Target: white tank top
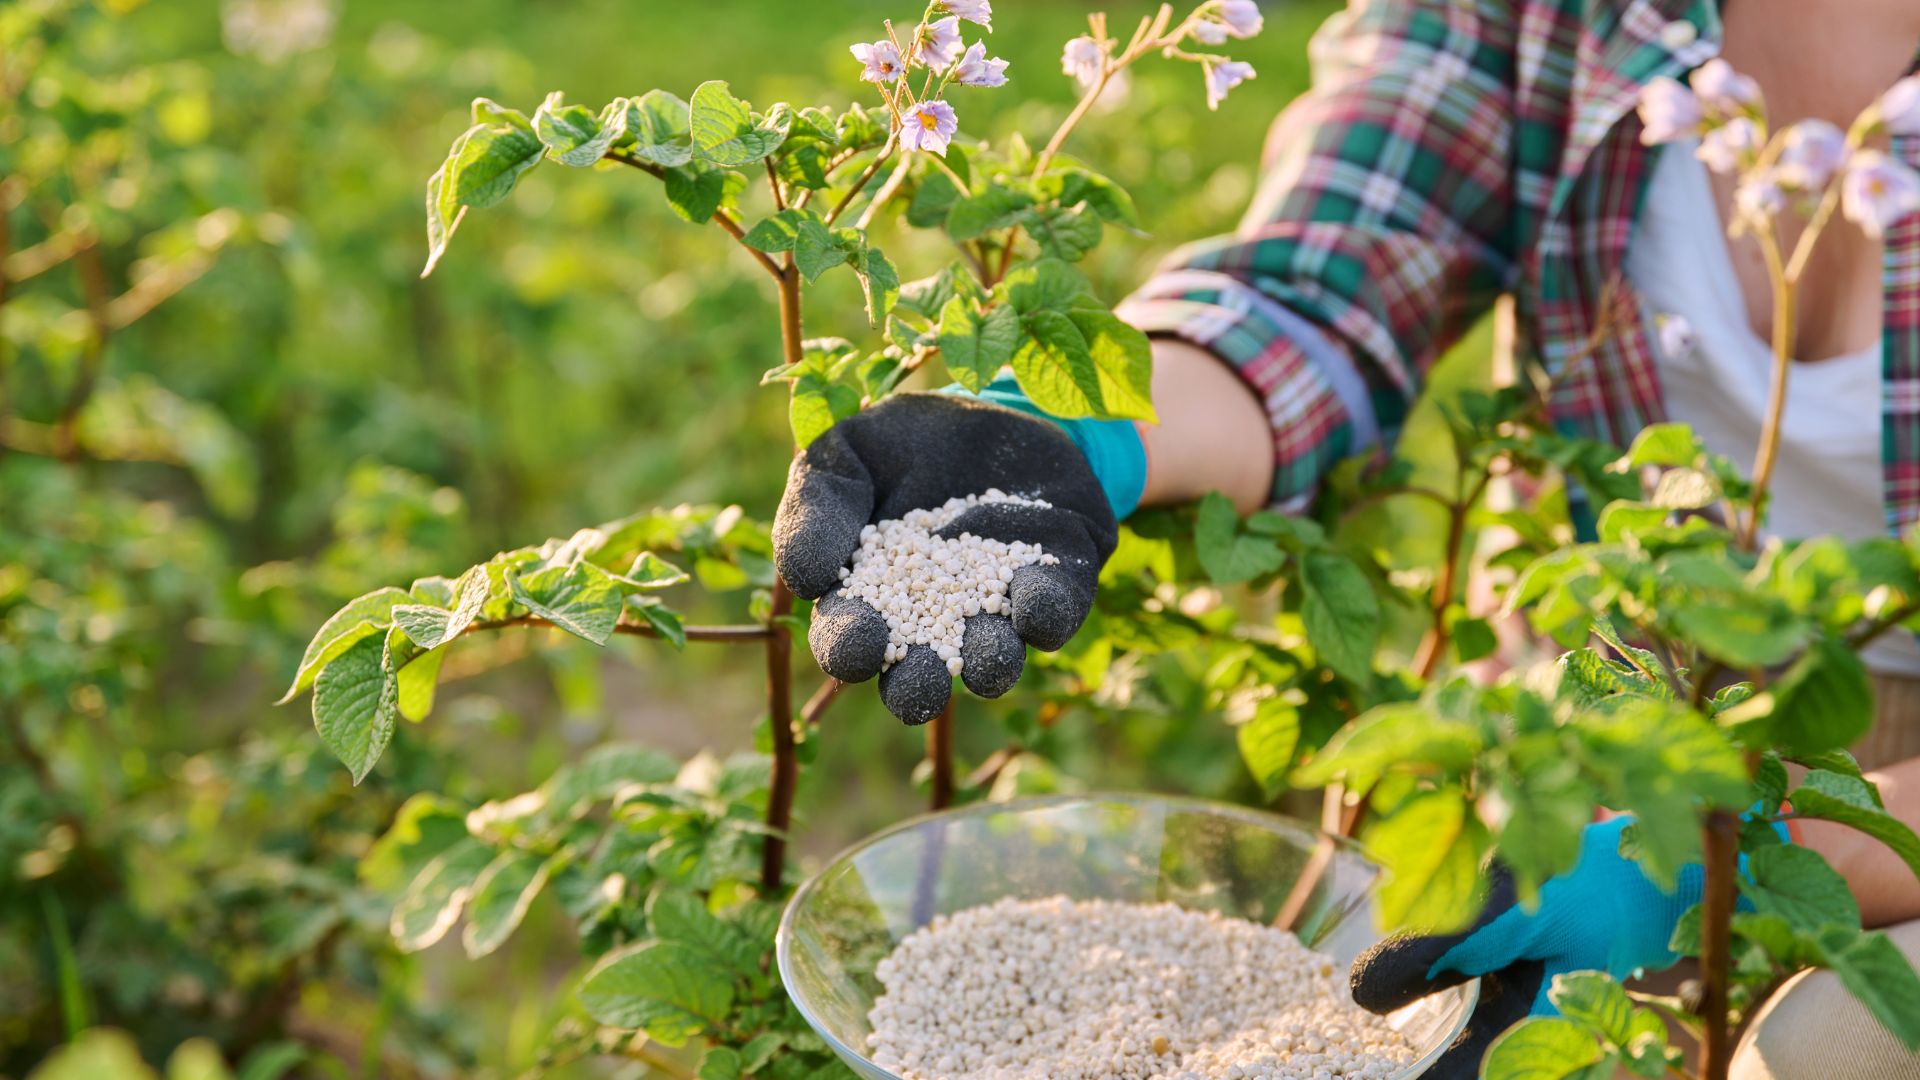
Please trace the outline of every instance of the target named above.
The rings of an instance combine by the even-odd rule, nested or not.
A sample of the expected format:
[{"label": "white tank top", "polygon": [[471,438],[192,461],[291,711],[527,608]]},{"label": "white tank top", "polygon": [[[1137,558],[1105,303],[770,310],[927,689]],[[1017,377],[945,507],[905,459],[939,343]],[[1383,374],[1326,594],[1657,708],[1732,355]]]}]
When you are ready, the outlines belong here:
[{"label": "white tank top", "polygon": [[[1658,154],[1643,208],[1627,252],[1626,273],[1649,316],[1680,316],[1691,326],[1695,345],[1683,355],[1667,355],[1654,334],[1656,363],[1669,419],[1689,424],[1709,449],[1750,470],[1766,408],[1772,357],[1770,345],[1753,332],[1706,169],[1690,143],[1675,143]],[[1833,534],[1849,540],[1886,535],[1882,479],[1881,343],[1854,353],[1792,366],[1765,533],[1790,539]],[[1882,634],[1862,656],[1876,673],[1920,676],[1920,641],[1913,633]]]}]

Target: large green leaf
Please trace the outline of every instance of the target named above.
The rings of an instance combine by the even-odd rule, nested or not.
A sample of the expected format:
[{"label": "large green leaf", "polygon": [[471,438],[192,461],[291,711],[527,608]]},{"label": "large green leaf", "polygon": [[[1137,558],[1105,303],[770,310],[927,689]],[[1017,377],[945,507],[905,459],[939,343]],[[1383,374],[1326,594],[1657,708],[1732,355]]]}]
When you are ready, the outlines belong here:
[{"label": "large green leaf", "polygon": [[1873,722],[1872,686],[1864,664],[1845,640],[1822,636],[1767,689],[1721,714],[1721,718],[1749,748],[1776,748],[1788,756],[1809,755],[1844,748],[1864,734]]},{"label": "large green leaf", "polygon": [[789,417],[796,445],[803,449],[839,421],[852,415],[860,409],[860,394],[844,383],[830,383],[816,375],[806,374],[793,381],[789,407]]},{"label": "large green leaf", "polygon": [[578,991],[581,1003],[595,1020],[619,1029],[643,1029],[650,1037],[669,1046],[678,1046],[722,1023],[733,1006],[733,985],[702,950],[680,942],[652,941],[609,955],[589,972]]},{"label": "large green leaf", "polygon": [[1848,991],[1869,1010],[1892,1035],[1911,1051],[1920,1049],[1920,977],[1899,947],[1882,932],[1860,933],[1852,930],[1830,929],[1822,934],[1821,943],[1825,966],[1834,971]]},{"label": "large green leaf", "polygon": [[962,386],[977,393],[995,378],[1000,370],[1009,363],[1021,335],[1018,315],[1007,305],[997,306],[983,313],[969,300],[956,295],[947,302],[940,315],[938,341],[942,359],[951,377]]},{"label": "large green leaf", "polygon": [[1831,821],[1846,825],[1879,840],[1903,860],[1916,877],[1920,879],[1920,838],[1912,828],[1886,812],[1872,787],[1862,779],[1824,770],[1808,772],[1801,785],[1787,796],[1795,812],[1804,817]]},{"label": "large green leaf", "polygon": [[519,176],[539,162],[546,148],[533,131],[516,123],[490,124],[477,124],[455,140],[445,161],[429,180],[426,203],[428,224],[429,256],[421,276],[429,274],[441,258],[467,207],[484,208],[499,202],[510,193]]},{"label": "large green leaf", "polygon": [[1271,799],[1283,789],[1300,738],[1301,720],[1298,706],[1285,694],[1276,694],[1257,701],[1253,716],[1236,728],[1236,740],[1243,760],[1265,794]]},{"label": "large green leaf", "polygon": [[351,772],[355,785],[362,781],[382,754],[396,727],[398,688],[384,634],[376,634],[362,638],[327,664],[314,683],[313,712],[315,727],[323,742]]},{"label": "large green leaf", "polygon": [[1042,207],[1024,211],[1019,220],[1044,255],[1072,262],[1081,260],[1100,243],[1103,237],[1103,222],[1097,214],[1085,208]]},{"label": "large green leaf", "polygon": [[402,952],[413,952],[426,948],[439,940],[457,921],[476,880],[496,856],[494,849],[474,839],[464,838],[453,843],[427,864],[414,879],[392,913],[389,930]]},{"label": "large green leaf", "polygon": [[1089,417],[1155,420],[1151,402],[1151,349],[1145,335],[1108,312],[1080,309],[1064,312],[1043,308],[1024,315],[1023,325],[1027,335],[1015,353],[1011,365],[1022,389],[1043,410],[1063,418]]},{"label": "large green leaf", "polygon": [[726,81],[712,80],[700,85],[692,95],[690,107],[690,131],[693,150],[696,156],[726,167],[736,167],[753,164],[773,153],[785,139],[792,122],[791,111],[778,106],[770,116],[756,122],[748,103],[733,96]]},{"label": "large green leaf", "polygon": [[614,142],[625,134],[629,116],[627,98],[616,98],[604,108],[598,116],[585,106],[564,104],[562,92],[556,91],[548,95],[533,118],[536,133],[554,160],[571,167],[591,167],[603,158]]},{"label": "large green leaf", "polygon": [[557,865],[557,860],[531,851],[507,850],[495,857],[474,881],[468,904],[468,922],[463,932],[462,943],[467,956],[476,958],[489,954],[500,946],[520,923],[532,901],[545,885]]},{"label": "large green leaf", "polygon": [[514,598],[532,612],[568,632],[603,646],[612,634],[623,608],[623,594],[611,577],[596,565],[584,562],[570,566],[554,566],[523,576],[516,574],[509,579]]},{"label": "large green leaf", "polygon": [[898,300],[901,284],[897,270],[881,249],[865,245],[853,261],[854,270],[860,280],[870,328],[882,327]]},{"label": "large green leaf", "polygon": [[1285,564],[1286,556],[1278,542],[1271,537],[1246,531],[1231,500],[1217,492],[1210,492],[1199,501],[1194,538],[1197,558],[1210,579],[1218,584],[1234,584],[1276,572]]},{"label": "large green leaf", "polygon": [[426,652],[397,668],[397,707],[400,715],[411,721],[422,721],[431,711],[436,693],[439,672],[448,650],[443,647]]},{"label": "large green leaf", "polygon": [[1386,875],[1376,894],[1379,924],[1387,928],[1410,927],[1422,932],[1443,933],[1462,928],[1472,921],[1485,897],[1480,863],[1489,846],[1486,829],[1472,816],[1460,789],[1448,787],[1412,795],[1386,816],[1374,819],[1365,830],[1363,841],[1370,855],[1381,863]]},{"label": "large green leaf", "polygon": [[952,205],[946,217],[946,227],[953,240],[960,241],[974,239],[988,232],[1009,227],[1019,220],[1021,213],[1034,202],[1033,195],[996,182],[977,194],[962,198]]},{"label": "large green leaf", "polygon": [[1440,716],[1427,704],[1409,702],[1377,706],[1347,725],[1308,762],[1293,772],[1292,783],[1302,787],[1319,787],[1340,778],[1352,789],[1363,792],[1371,788],[1381,775],[1398,764],[1419,770],[1431,765],[1444,773],[1468,769],[1484,743],[1476,727]]},{"label": "large green leaf", "polygon": [[1750,880],[1741,881],[1741,891],[1758,913],[1779,915],[1800,932],[1818,932],[1829,926],[1858,927],[1860,910],[1845,880],[1817,853],[1807,848],[1789,845],[1774,845],[1750,853],[1747,864]]},{"label": "large green leaf", "polygon": [[1489,1048],[1480,1073],[1482,1080],[1604,1080],[1612,1075],[1614,1064],[1611,1055],[1606,1054],[1593,1036],[1571,1021],[1561,1018],[1533,1017],[1506,1031]]},{"label": "large green leaf", "polygon": [[654,936],[693,947],[724,967],[735,977],[750,977],[759,975],[761,962],[767,949],[765,943],[755,941],[739,927],[713,914],[697,894],[683,889],[663,888],[651,898],[648,907],[649,925]]},{"label": "large green leaf", "polygon": [[404,604],[411,598],[407,592],[393,587],[387,587],[363,595],[349,602],[328,619],[316,633],[305,650],[292,685],[276,704],[284,704],[311,685],[323,667],[360,640],[383,630],[392,623],[392,611],[396,604]]},{"label": "large green leaf", "polygon": [[627,132],[634,140],[628,150],[633,156],[665,168],[684,166],[693,159],[689,128],[689,104],[669,92],[655,89],[628,102],[626,121]]},{"label": "large green leaf", "polygon": [[690,162],[686,165],[667,169],[665,177],[665,193],[670,206],[679,217],[696,224],[706,223],[735,194],[746,187],[745,178],[730,170],[713,167],[700,162]]},{"label": "large green leaf", "polygon": [[1381,616],[1378,599],[1366,574],[1348,557],[1323,551],[1306,554],[1300,575],[1304,594],[1302,614],[1307,637],[1323,663],[1348,679],[1363,683],[1371,680],[1373,651],[1379,637]]}]

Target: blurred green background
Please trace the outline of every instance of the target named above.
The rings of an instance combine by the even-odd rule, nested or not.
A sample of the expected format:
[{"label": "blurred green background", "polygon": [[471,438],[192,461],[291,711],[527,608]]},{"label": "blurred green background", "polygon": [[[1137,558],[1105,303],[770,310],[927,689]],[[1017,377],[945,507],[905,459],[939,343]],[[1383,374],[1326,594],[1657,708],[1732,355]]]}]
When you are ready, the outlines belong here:
[{"label": "blurred green background", "polygon": [[[362,1075],[514,1075],[531,1068],[577,955],[540,904],[510,946],[478,963],[442,946],[404,958],[383,937],[390,899],[359,879],[356,862],[411,792],[441,789],[478,799],[525,790],[596,742],[634,737],[679,754],[747,748],[759,707],[760,656],[619,640],[608,650],[508,638],[455,658],[434,717],[402,731],[376,774],[357,790],[314,738],[304,700],[273,708],[309,635],[345,598],[651,506],[720,501],[770,516],[790,449],[782,396],[755,385],[778,351],[769,290],[724,238],[673,218],[652,182],[629,171],[533,172],[505,205],[471,216],[433,278],[424,282],[423,186],[480,95],[531,111],[549,89],[586,102],[722,78],[750,100],[843,105],[862,96],[846,46],[918,12],[877,3],[246,0],[12,0],[0,6],[0,192],[7,285],[0,297],[0,994],[0,1076],[23,1076],[75,1026],[125,1027],[152,1061],[197,1034],[266,1075],[318,1048]],[[1306,37],[1336,6],[1328,0],[1268,4],[1266,33],[1234,50],[1260,72],[1211,115],[1192,65],[1143,63],[1121,109],[1097,111],[1071,146],[1134,192],[1148,233],[1112,236],[1088,268],[1110,299],[1125,294],[1170,246],[1228,229],[1250,196],[1266,125],[1307,83]],[[925,803],[912,777],[921,742],[858,692],[832,715],[800,794],[800,851],[813,860]],[[1089,713],[1057,723],[1054,755],[1090,784],[1246,795],[1246,779],[1217,716]],[[991,51],[1010,59],[1011,89],[960,98],[963,133],[1047,135],[1074,100],[1057,58],[1091,6],[1033,0],[1000,6]],[[833,334],[859,309],[846,274],[807,332]],[[907,278],[939,264],[904,234],[885,240]],[[962,711],[962,763],[999,744]],[[1120,28],[1151,9],[1130,1],[1106,6]]]}]

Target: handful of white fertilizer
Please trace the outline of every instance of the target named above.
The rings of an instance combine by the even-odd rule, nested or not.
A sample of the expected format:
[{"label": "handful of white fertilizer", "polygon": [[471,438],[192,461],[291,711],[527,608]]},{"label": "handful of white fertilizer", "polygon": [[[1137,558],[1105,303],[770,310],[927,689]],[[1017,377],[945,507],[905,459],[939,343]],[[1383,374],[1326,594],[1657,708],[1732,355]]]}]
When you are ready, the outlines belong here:
[{"label": "handful of white fertilizer", "polygon": [[902,517],[863,527],[850,567],[839,571],[843,592],[863,600],[883,616],[890,630],[883,667],[904,660],[911,645],[929,645],[956,677],[964,669],[960,653],[967,617],[982,614],[1011,614],[1007,593],[1016,570],[1031,564],[1054,565],[1059,561],[1036,545],[983,538],[966,531],[947,539],[935,534],[978,505],[999,503],[1051,508],[1048,502],[1011,496],[995,488],[983,493],[950,499],[940,507],[911,510]]},{"label": "handful of white fertilizer", "polygon": [[903,939],[874,972],[885,989],[870,1011],[872,1061],[909,1080],[1383,1080],[1415,1059],[1413,1047],[1382,1018],[1358,1008],[1348,994],[1343,969],[1286,931],[1167,903],[1077,902],[1059,896],[1042,900],[1007,899],[941,917]]}]

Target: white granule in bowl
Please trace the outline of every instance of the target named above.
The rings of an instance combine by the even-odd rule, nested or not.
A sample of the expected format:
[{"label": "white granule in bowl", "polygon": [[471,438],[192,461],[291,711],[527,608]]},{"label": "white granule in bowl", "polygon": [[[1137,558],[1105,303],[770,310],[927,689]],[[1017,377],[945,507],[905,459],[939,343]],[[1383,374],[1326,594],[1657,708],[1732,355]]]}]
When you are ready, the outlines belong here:
[{"label": "white granule in bowl", "polygon": [[870,1012],[873,1063],[911,1080],[1381,1080],[1413,1062],[1414,1048],[1383,1020],[1351,1003],[1343,972],[1329,957],[1304,947],[1291,932],[1173,905],[1053,899],[1009,899],[943,916],[903,939],[875,971],[885,990]]},{"label": "white granule in bowl", "polygon": [[947,539],[934,534],[977,506],[998,503],[1050,508],[1050,503],[990,490],[950,500],[938,507],[908,511],[904,516],[864,527],[850,567],[840,570],[843,592],[866,601],[881,614],[890,629],[884,664],[887,668],[905,658],[910,645],[929,645],[956,677],[962,672],[961,646],[967,616],[1009,613],[1007,592],[1016,570],[1031,564],[1054,565],[1059,561],[1038,545],[983,538],[966,531]]}]

